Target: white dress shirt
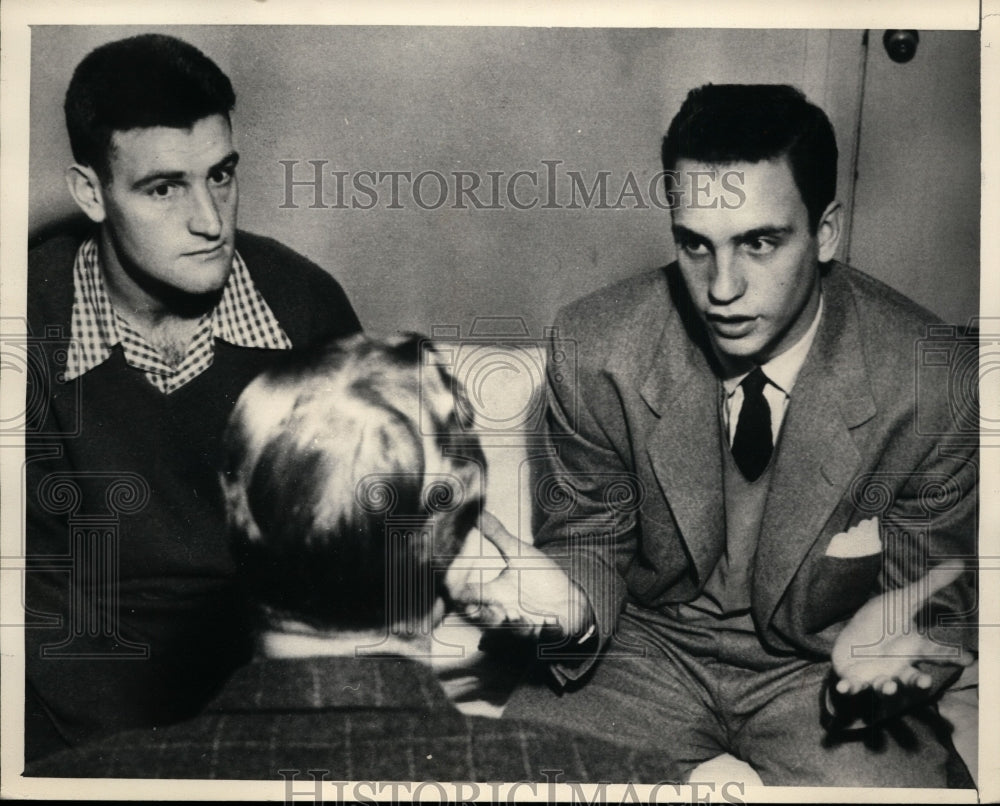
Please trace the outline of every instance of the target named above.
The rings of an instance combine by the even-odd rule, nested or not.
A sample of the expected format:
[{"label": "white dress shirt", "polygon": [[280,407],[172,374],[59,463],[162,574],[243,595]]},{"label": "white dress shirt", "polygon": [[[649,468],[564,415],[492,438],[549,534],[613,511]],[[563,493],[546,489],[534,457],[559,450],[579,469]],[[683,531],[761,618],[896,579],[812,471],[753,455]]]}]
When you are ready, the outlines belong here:
[{"label": "white dress shirt", "polygon": [[[777,445],[778,437],[790,399],[792,390],[817,332],[823,310],[822,295],[814,318],[808,330],[794,345],[761,366],[768,380],[763,390],[763,394],[769,405],[771,416],[772,444]],[[744,373],[722,379],[727,401],[724,410],[729,442],[732,446],[744,396],[744,390],[740,384],[749,372]]]}]

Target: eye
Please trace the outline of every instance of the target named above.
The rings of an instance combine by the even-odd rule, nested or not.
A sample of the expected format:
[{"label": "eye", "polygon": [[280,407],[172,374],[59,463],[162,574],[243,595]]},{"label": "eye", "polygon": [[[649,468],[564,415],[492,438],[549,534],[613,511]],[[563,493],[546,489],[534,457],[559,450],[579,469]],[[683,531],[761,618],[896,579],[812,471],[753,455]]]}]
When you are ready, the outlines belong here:
[{"label": "eye", "polygon": [[773,240],[762,238],[753,238],[748,240],[744,244],[744,249],[752,255],[757,256],[763,256],[771,253],[777,248],[777,244]]},{"label": "eye", "polygon": [[234,167],[224,167],[213,170],[209,176],[209,182],[217,186],[224,186],[230,183],[234,177],[235,171]]},{"label": "eye", "polygon": [[679,243],[679,248],[688,256],[692,258],[697,258],[706,257],[709,253],[708,246],[704,242],[685,240]]},{"label": "eye", "polygon": [[175,183],[171,182],[165,182],[153,186],[149,190],[149,195],[156,199],[168,199],[174,197],[179,190],[179,186]]}]

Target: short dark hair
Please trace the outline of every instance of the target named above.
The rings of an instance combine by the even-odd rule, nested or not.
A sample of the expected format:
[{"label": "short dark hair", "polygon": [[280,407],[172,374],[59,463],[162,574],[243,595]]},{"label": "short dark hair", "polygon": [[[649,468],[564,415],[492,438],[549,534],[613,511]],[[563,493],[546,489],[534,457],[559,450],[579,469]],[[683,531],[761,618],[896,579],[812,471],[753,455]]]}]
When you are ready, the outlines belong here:
[{"label": "short dark hair", "polygon": [[228,118],[235,105],[235,95],[229,79],[214,62],[193,46],[174,37],[158,34],[145,34],[108,43],[93,50],[77,65],[67,90],[64,105],[66,123],[74,159],[79,163],[93,168],[103,180],[110,180],[110,149],[113,132],[157,126],[188,128],[205,117],[220,114]]},{"label": "short dark hair", "polygon": [[710,164],[745,162],[755,163],[788,156],[793,177],[808,212],[810,230],[815,233],[821,215],[830,202],[835,200],[838,151],[832,125],[824,112],[806,99],[802,92],[789,85],[708,84],[690,91],[663,139],[661,153],[664,170],[673,171],[682,158]]},{"label": "short dark hair", "polygon": [[478,439],[463,420],[454,396],[464,394],[438,360],[432,344],[415,336],[381,342],[361,334],[295,355],[257,378],[242,392],[225,433],[225,460],[221,477],[234,557],[251,599],[268,624],[290,619],[321,629],[364,630],[412,627],[431,611],[442,577],[480,514],[485,461]]}]

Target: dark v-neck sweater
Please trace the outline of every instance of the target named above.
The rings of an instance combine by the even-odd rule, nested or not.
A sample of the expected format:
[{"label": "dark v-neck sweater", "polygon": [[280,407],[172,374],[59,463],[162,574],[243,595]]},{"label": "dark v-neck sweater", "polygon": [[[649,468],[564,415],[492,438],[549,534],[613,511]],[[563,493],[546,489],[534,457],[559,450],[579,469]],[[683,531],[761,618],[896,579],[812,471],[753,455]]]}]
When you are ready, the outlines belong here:
[{"label": "dark v-neck sweater", "polygon": [[[79,240],[62,236],[29,252],[28,299],[30,358],[25,502],[28,567],[28,589],[29,623],[41,621],[41,614],[61,616],[63,623],[26,629],[28,682],[65,739],[73,743],[94,732],[173,720],[191,713],[245,654],[241,602],[232,585],[234,567],[228,550],[217,474],[222,431],[238,396],[250,380],[283,352],[239,347],[216,339],[213,366],[180,389],[166,396],[126,363],[119,345],[107,361],[71,382],[58,381],[69,333],[73,294],[72,268]],[[360,330],[358,319],[340,285],[322,269],[276,241],[240,232],[235,243],[255,283],[295,347]]]}]

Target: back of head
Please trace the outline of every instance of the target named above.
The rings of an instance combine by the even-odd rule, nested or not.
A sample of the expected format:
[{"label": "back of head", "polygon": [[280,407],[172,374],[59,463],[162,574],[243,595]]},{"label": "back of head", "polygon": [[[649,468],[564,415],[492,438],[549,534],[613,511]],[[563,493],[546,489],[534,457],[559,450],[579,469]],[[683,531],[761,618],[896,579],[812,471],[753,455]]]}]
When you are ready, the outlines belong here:
[{"label": "back of head", "polygon": [[294,620],[322,630],[383,630],[416,623],[430,613],[443,574],[479,515],[485,461],[476,437],[463,424],[453,396],[462,392],[435,360],[432,346],[416,337],[384,343],[359,335],[298,356],[255,379],[240,396],[225,436],[226,458],[222,477],[234,554],[252,599],[275,621]]},{"label": "back of head", "polygon": [[108,182],[111,140],[114,132],[155,126],[190,128],[196,121],[217,114],[228,117],[235,104],[235,96],[230,81],[214,62],[192,45],[173,37],[157,34],[145,34],[108,43],[93,50],[77,66],[66,93],[64,108],[69,137],[75,161],[93,169]]},{"label": "back of head", "polygon": [[787,157],[796,184],[808,211],[810,226],[814,232],[824,209],[835,199],[838,153],[833,129],[824,111],[809,102],[799,90],[787,85],[716,85],[708,84],[690,91],[664,137],[661,154],[665,171],[675,171],[679,161],[683,159],[709,164],[753,163]]}]

